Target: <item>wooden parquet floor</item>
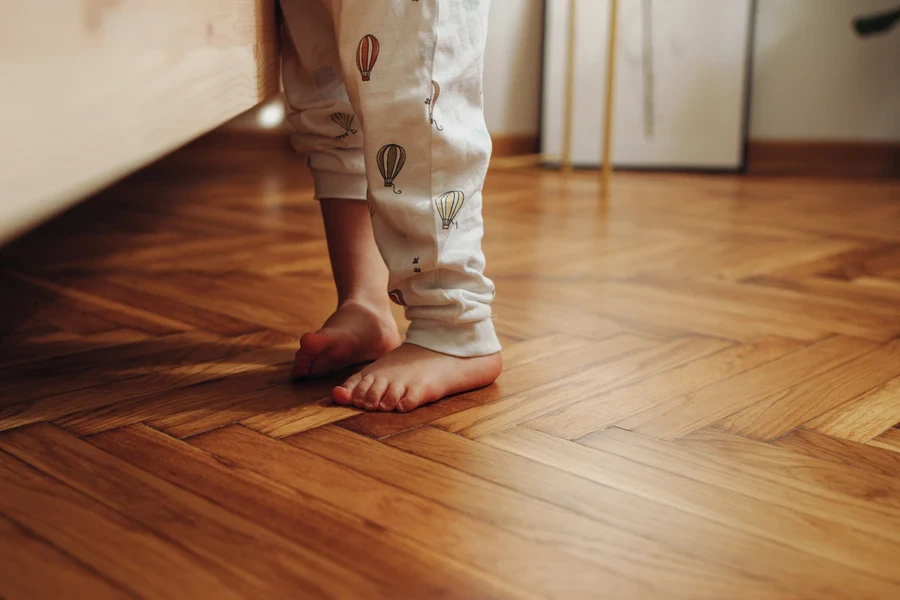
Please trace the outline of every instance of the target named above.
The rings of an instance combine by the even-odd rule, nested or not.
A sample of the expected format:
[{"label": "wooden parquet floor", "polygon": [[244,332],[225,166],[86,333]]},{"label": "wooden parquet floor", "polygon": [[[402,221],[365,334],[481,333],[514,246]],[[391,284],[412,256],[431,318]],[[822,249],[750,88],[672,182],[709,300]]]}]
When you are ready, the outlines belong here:
[{"label": "wooden parquet floor", "polygon": [[335,304],[321,225],[301,162],[265,144],[237,148],[202,140],[82,204],[0,252],[0,598],[429,598],[900,599],[900,325],[900,183],[624,173],[615,176],[612,200],[603,206],[596,174],[516,170],[493,171],[486,193],[488,273],[497,281],[496,323],[505,345],[505,370],[496,384],[407,414],[368,414],[329,403],[328,391],[344,374],[295,385],[286,379],[299,334],[320,324]]}]

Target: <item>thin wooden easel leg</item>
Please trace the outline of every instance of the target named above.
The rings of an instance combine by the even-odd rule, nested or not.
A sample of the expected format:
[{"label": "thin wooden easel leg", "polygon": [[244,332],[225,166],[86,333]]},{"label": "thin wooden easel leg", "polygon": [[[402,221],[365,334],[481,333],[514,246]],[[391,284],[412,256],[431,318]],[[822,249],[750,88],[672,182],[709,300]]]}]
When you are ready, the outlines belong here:
[{"label": "thin wooden easel leg", "polygon": [[562,172],[572,172],[572,131],[573,123],[575,64],[576,32],[576,0],[569,0],[568,17],[568,36],[566,54],[566,71],[563,133]]},{"label": "thin wooden easel leg", "polygon": [[604,196],[608,196],[612,167],[611,145],[612,141],[614,90],[616,57],[618,0],[610,0],[610,15],[609,36],[607,58],[607,69],[604,124],[602,184]]}]

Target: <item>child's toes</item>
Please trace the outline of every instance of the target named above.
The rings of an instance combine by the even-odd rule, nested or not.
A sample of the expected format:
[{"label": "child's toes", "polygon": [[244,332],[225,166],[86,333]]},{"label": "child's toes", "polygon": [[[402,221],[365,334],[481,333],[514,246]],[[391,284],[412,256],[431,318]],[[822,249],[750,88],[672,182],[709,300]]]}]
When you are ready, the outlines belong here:
[{"label": "child's toes", "polygon": [[400,412],[407,412],[412,410],[424,403],[425,397],[424,392],[420,387],[412,386],[407,388],[406,392],[397,405],[397,410]]},{"label": "child's toes", "polygon": [[295,378],[300,378],[309,377],[311,370],[311,357],[303,352],[298,351],[295,356],[295,361],[292,367],[291,377]]},{"label": "child's toes", "polygon": [[300,340],[301,348],[301,352],[311,355],[318,355],[330,349],[333,341],[329,336],[319,332],[307,333],[302,336]]},{"label": "child's toes", "polygon": [[379,409],[381,411],[388,412],[394,410],[402,397],[404,396],[406,389],[404,385],[399,383],[393,383],[392,382],[383,396]]},{"label": "child's toes", "polygon": [[358,373],[348,378],[342,385],[335,387],[332,391],[332,397],[335,402],[344,405],[349,405],[353,403],[353,398],[354,390],[362,379],[362,375]]},{"label": "child's toes", "polygon": [[388,387],[389,383],[387,379],[377,378],[369,388],[366,394],[364,402],[364,408],[367,410],[376,410],[378,407]]},{"label": "child's toes", "polygon": [[376,379],[370,374],[363,377],[359,384],[354,388],[352,404],[358,408],[363,408],[367,392]]}]

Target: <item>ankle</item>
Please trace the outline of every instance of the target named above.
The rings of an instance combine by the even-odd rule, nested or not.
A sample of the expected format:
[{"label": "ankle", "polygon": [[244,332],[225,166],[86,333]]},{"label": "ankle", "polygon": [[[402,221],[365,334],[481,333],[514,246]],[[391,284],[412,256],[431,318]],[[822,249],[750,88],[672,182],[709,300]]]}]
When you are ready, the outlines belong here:
[{"label": "ankle", "polygon": [[382,291],[368,290],[359,290],[345,296],[339,296],[338,304],[338,308],[345,306],[357,306],[379,312],[386,311],[390,311],[390,305],[388,295]]}]

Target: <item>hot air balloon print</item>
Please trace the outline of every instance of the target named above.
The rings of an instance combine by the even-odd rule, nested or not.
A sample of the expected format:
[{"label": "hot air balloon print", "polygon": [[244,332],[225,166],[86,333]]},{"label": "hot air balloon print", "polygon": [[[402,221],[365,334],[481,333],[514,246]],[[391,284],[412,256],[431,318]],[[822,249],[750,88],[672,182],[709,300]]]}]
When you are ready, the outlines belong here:
[{"label": "hot air balloon print", "polygon": [[442,131],[444,127],[439,126],[435,121],[433,116],[434,108],[440,94],[441,89],[438,83],[432,80],[432,96],[424,102],[429,105],[429,122],[433,125],[440,131]]},{"label": "hot air balloon print", "polygon": [[397,304],[401,306],[407,306],[402,293],[399,289],[395,289],[388,292],[390,300]]},{"label": "hot air balloon print", "polygon": [[387,144],[379,150],[376,157],[376,161],[380,172],[384,180],[384,186],[393,188],[394,193],[399,194],[403,192],[394,186],[394,180],[400,172],[406,160],[406,151],[400,146],[396,144]]},{"label": "hot air balloon print", "polygon": [[435,202],[442,221],[442,229],[449,229],[451,224],[456,223],[455,218],[465,201],[465,195],[462,191],[457,190],[446,192],[436,199]]},{"label": "hot air balloon print", "polygon": [[369,81],[372,70],[377,60],[380,46],[376,37],[370,34],[366,34],[360,41],[357,48],[356,61],[361,75],[362,81]]},{"label": "hot air balloon print", "polygon": [[334,137],[337,139],[343,139],[352,134],[356,134],[357,130],[353,129],[354,119],[354,115],[347,113],[334,113],[330,115],[332,121],[344,129],[344,133]]}]

